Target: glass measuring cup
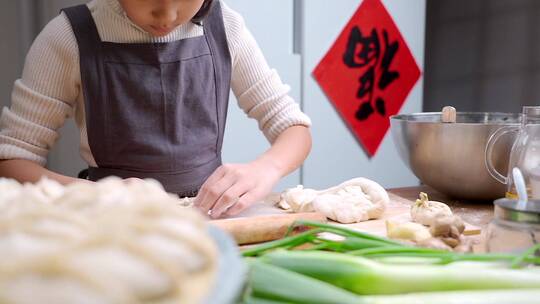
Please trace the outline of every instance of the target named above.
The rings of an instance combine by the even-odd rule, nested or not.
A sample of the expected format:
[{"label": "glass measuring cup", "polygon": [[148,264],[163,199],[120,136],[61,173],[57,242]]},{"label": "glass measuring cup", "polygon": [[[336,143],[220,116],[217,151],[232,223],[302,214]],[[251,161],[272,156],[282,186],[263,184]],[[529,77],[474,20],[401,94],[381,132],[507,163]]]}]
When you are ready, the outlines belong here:
[{"label": "glass measuring cup", "polygon": [[[511,172],[512,168],[516,167],[520,169],[524,177],[529,198],[536,198],[540,199],[540,192],[532,190],[537,189],[537,171],[540,167],[540,106],[523,107],[522,122],[520,126],[509,126],[498,129],[489,139],[486,148],[486,166],[491,176],[500,182],[507,185],[506,197],[513,199],[517,198],[517,193]],[[511,132],[518,132],[518,135],[512,147],[510,154],[508,176],[503,175],[494,168],[492,157],[493,151],[495,144],[500,137]]]}]

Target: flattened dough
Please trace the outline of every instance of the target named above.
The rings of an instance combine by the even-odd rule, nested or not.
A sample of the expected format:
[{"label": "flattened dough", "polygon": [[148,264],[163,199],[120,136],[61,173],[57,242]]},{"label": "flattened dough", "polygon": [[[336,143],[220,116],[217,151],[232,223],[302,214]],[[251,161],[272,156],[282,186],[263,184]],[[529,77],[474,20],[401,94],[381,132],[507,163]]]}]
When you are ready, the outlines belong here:
[{"label": "flattened dough", "polygon": [[295,212],[304,212],[317,211],[322,213],[328,218],[341,223],[350,223],[359,222],[381,217],[389,201],[388,195],[384,188],[377,183],[369,179],[360,177],[349,180],[337,186],[320,191],[312,189],[307,189],[300,186],[284,191],[277,205],[284,209],[290,209]]}]

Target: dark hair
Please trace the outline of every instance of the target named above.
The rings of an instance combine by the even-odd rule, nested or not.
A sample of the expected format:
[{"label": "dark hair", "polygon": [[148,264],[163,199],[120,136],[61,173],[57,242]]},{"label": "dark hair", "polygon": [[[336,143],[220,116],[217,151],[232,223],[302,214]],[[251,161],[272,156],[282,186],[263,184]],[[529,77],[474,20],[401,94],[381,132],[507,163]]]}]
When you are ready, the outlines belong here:
[{"label": "dark hair", "polygon": [[201,25],[202,20],[207,16],[210,10],[213,0],[204,0],[204,1],[200,9],[199,10],[191,20],[191,22],[195,23],[196,24]]}]

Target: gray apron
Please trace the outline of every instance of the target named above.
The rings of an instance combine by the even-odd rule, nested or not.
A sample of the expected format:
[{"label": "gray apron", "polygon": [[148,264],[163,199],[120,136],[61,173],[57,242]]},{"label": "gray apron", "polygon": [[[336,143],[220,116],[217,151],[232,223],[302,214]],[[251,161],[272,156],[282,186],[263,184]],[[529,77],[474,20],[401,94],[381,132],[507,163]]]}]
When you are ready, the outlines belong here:
[{"label": "gray apron", "polygon": [[122,177],[154,178],[161,182],[167,191],[184,196],[194,196],[207,177],[221,164],[221,150],[226,118],[230,86],[231,62],[219,1],[213,1],[212,7],[203,22],[204,36],[190,38],[168,43],[114,43],[101,41],[94,21],[86,5],[72,7],[63,10],[71,23],[79,48],[82,89],[85,101],[85,114],[89,146],[98,167],[89,167],[89,179],[94,181],[112,175]]}]

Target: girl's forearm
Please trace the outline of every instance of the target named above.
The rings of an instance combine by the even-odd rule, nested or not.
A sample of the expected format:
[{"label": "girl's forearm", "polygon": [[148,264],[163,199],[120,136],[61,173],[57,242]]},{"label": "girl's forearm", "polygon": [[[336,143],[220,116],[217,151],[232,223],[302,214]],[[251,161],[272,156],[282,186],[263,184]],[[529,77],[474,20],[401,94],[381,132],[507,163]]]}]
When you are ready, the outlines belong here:
[{"label": "girl's forearm", "polygon": [[283,131],[272,145],[271,148],[261,155],[255,162],[266,162],[275,167],[280,173],[282,177],[290,173],[299,167],[307,157],[311,149],[312,142],[309,128],[304,126],[292,126]]},{"label": "girl's forearm", "polygon": [[3,177],[15,179],[21,183],[28,182],[34,183],[40,180],[44,176],[57,181],[62,184],[68,184],[75,181],[81,181],[81,179],[71,177],[59,174],[51,171],[31,161],[27,160],[15,159],[10,160],[0,160],[0,177]]}]

